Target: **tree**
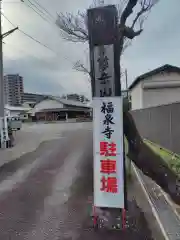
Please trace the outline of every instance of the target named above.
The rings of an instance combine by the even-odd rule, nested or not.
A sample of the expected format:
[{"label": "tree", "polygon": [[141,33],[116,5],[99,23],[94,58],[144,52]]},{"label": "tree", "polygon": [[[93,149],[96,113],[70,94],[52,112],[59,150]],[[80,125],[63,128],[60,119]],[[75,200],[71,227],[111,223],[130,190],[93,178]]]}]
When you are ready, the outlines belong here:
[{"label": "tree", "polygon": [[[63,14],[63,13],[58,14],[58,18],[56,22],[56,23],[61,30],[62,37],[66,40],[68,41],[75,42],[87,42],[88,40],[88,36],[87,21],[86,12],[81,12],[79,11],[76,16],[70,13]],[[89,75],[91,78],[90,73],[90,69],[83,63],[79,60],[75,62],[73,68],[78,71],[82,72]],[[126,49],[131,43],[130,38],[129,40],[126,36],[124,39],[122,53],[126,50]],[[125,4],[126,0],[121,0],[120,4],[116,6],[118,10],[118,15],[121,16],[121,15],[124,3]],[[102,0],[94,0],[92,5],[89,7],[95,7],[100,5],[104,5],[104,1]],[[143,23],[146,18],[144,17],[146,16],[141,16],[137,21],[139,25],[139,28]]]},{"label": "tree", "polygon": [[89,81],[91,81],[91,74],[89,68],[88,70],[88,66],[87,68],[79,59],[77,62],[76,61],[73,67],[74,69],[80,72],[82,72],[89,75],[89,79],[88,77]]},{"label": "tree", "polygon": [[[178,176],[165,164],[162,158],[154,153],[143,141],[137,129],[133,118],[130,111],[124,108],[124,132],[129,144],[129,151],[128,155],[132,161],[136,164],[138,168],[142,170],[144,174],[148,176],[158,184],[167,193],[171,196],[172,200],[178,204],[180,204],[180,180]],[[143,31],[143,24],[151,10],[159,0],[120,0],[120,4],[118,6],[119,20],[118,24],[119,34],[119,48],[118,50],[119,62],[121,61],[121,57],[126,46],[136,37],[140,35]],[[65,14],[61,13],[58,15],[57,24],[61,31],[63,38],[69,41],[74,42],[81,42],[83,43],[88,41],[87,18],[86,11],[82,12],[79,11],[76,16],[70,13]],[[78,69],[91,75],[90,71],[82,65],[79,61],[76,66]],[[100,0],[93,2],[93,6],[99,5],[103,5],[105,1]],[[127,21],[130,16],[135,16],[130,25],[127,24]]]}]

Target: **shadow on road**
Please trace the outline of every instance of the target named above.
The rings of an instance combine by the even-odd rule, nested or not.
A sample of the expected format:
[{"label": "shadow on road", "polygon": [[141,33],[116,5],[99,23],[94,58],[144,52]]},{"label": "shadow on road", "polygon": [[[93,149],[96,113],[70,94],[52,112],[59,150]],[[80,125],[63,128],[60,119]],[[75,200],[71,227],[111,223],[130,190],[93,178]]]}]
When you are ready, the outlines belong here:
[{"label": "shadow on road", "polygon": [[10,176],[14,173],[19,169],[27,165],[29,165],[42,155],[43,149],[47,147],[45,146],[48,146],[50,142],[55,142],[55,139],[54,141],[50,140],[52,141],[45,141],[41,143],[40,144],[38,148],[34,151],[23,154],[22,156],[17,159],[14,159],[6,163],[5,163],[1,166],[0,167],[0,182],[4,180],[9,176]]}]

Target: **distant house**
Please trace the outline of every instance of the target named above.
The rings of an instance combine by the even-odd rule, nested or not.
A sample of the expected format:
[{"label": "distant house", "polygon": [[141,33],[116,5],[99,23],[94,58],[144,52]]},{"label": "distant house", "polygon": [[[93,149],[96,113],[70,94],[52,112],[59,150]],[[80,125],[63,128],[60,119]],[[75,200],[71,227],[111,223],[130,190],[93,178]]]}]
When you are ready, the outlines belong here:
[{"label": "distant house", "polygon": [[46,95],[40,94],[30,93],[24,92],[23,95],[23,103],[24,103],[28,102],[37,104],[39,102],[43,100],[48,96]]},{"label": "distant house", "polygon": [[26,107],[16,106],[5,105],[5,110],[6,116],[12,117],[13,116],[19,116],[25,114],[23,115],[27,114],[27,112],[31,109],[30,107]]},{"label": "distant house", "polygon": [[162,66],[144,74],[136,78],[134,82],[130,85],[129,90],[131,96],[132,106],[132,110],[145,108],[162,105],[180,101],[180,68],[170,65],[167,64]]},{"label": "distant house", "polygon": [[85,103],[89,102],[88,98],[87,98],[83,95],[78,95],[80,94],[72,93],[74,94],[69,94],[62,96],[62,98],[70,100],[77,101]]},{"label": "distant house", "polygon": [[37,104],[35,106],[31,111],[31,116],[37,120],[49,121],[66,120],[79,117],[79,116],[90,115],[91,107],[87,106],[87,105],[77,101],[75,101],[63,99],[59,97],[48,96],[48,97]]}]

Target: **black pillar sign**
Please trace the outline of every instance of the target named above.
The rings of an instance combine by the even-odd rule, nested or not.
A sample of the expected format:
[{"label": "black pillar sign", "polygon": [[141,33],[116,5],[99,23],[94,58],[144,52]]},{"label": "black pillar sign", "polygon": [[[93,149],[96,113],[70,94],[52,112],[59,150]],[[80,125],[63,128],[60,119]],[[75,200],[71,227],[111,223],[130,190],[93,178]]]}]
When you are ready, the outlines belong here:
[{"label": "black pillar sign", "polygon": [[116,7],[113,5],[102,7],[89,9],[87,13],[88,19],[88,29],[90,53],[91,73],[93,104],[93,120],[94,162],[94,206],[98,207],[117,208],[123,209],[126,208],[125,165],[123,131],[123,99],[121,95],[120,72],[118,49],[119,45],[118,38],[118,15]]},{"label": "black pillar sign", "polygon": [[117,54],[118,51],[116,50],[118,41],[118,28],[117,24],[118,20],[118,15],[116,7],[113,5],[103,7],[90,9],[88,11],[88,28],[89,34],[90,56],[92,84],[92,93],[93,97],[107,97],[120,96],[121,94],[120,78],[119,63],[119,57]]}]

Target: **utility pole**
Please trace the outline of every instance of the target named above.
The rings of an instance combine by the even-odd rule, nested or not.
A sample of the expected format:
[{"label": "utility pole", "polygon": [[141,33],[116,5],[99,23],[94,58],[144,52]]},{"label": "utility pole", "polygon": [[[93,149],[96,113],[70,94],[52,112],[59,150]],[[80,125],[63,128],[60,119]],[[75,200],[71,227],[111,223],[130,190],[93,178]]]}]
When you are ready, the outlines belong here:
[{"label": "utility pole", "polygon": [[3,34],[2,33],[2,13],[1,15],[2,9],[2,0],[0,0],[0,136],[1,148],[6,148],[6,143],[8,136],[7,125],[7,121],[4,109],[5,105],[4,90],[4,84],[3,67],[3,38],[9,35],[14,32],[14,31],[18,29],[18,27],[11,30]]},{"label": "utility pole", "polygon": [[2,0],[0,0],[0,117],[1,121],[0,126],[1,132],[1,148],[6,148],[6,140],[5,142],[3,138],[4,136],[4,131],[3,131],[5,128],[5,114],[4,107],[5,103],[4,94],[4,85],[3,68],[3,59],[2,38],[2,17],[1,13],[2,9]]},{"label": "utility pole", "polygon": [[[125,77],[126,87],[127,95],[128,105],[129,103],[129,97],[128,84],[128,80],[127,69],[125,69]],[[131,159],[128,159],[128,172],[131,177]]]},{"label": "utility pole", "polygon": [[125,77],[126,85],[127,97],[129,100],[128,87],[128,82],[127,69],[125,69]]}]

